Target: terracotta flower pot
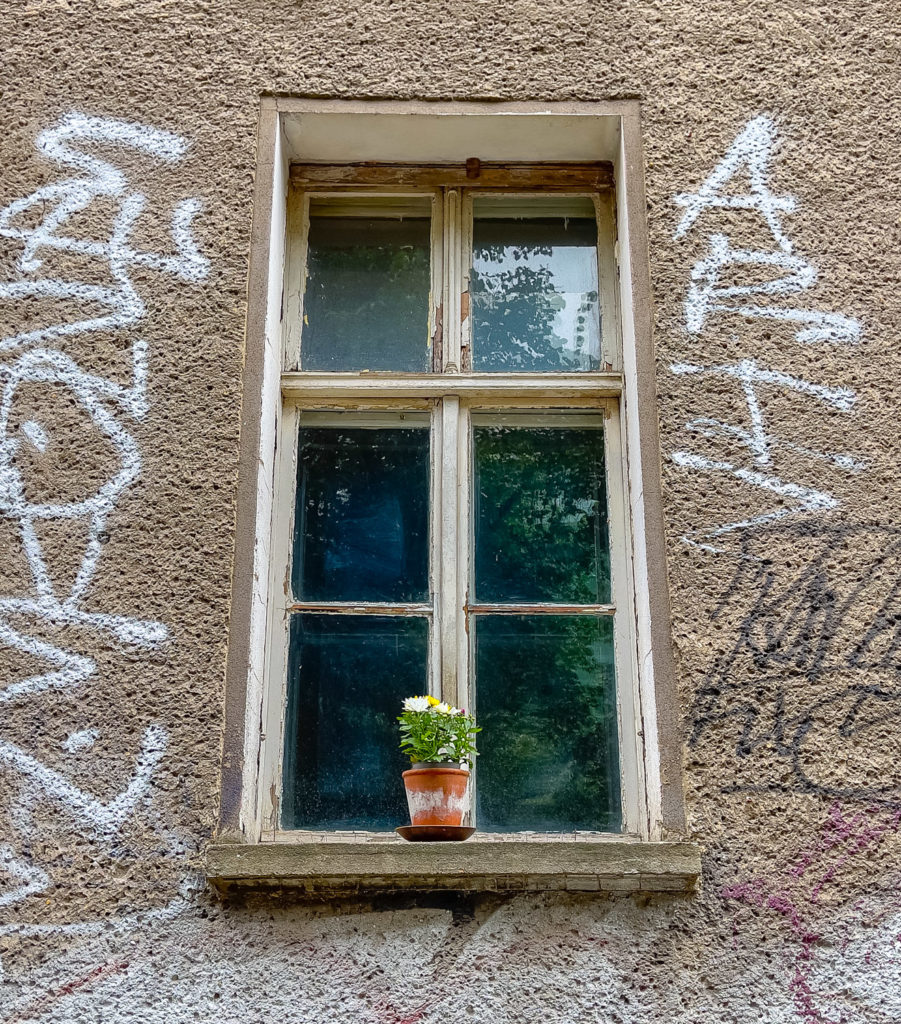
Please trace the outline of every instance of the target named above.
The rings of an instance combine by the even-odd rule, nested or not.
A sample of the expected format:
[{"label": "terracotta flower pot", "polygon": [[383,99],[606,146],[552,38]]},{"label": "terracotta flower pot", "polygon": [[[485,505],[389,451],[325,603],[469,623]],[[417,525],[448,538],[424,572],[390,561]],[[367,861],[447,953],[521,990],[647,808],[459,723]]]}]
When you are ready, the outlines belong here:
[{"label": "terracotta flower pot", "polygon": [[416,765],[403,773],[410,816],[412,825],[439,825],[460,826],[468,805],[467,790],[470,772],[452,764],[429,763]]}]

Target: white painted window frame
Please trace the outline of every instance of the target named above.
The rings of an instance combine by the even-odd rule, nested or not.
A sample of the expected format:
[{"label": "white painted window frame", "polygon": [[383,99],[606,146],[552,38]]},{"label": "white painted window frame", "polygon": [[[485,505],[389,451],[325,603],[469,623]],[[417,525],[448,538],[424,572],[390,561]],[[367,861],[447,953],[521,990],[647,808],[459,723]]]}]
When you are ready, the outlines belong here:
[{"label": "white painted window frame", "polygon": [[[429,618],[429,689],[436,696],[455,704],[472,705],[473,653],[465,612],[472,565],[471,418],[502,420],[505,413],[530,411],[543,423],[587,413],[603,416],[613,605],[623,831],[614,835],[647,838],[635,664],[624,459],[619,419],[621,345],[615,297],[615,268],[612,196],[595,191],[554,192],[555,199],[591,199],[598,224],[599,305],[601,310],[601,363],[611,368],[603,373],[492,374],[495,392],[481,395],[459,384],[464,349],[471,345],[471,319],[463,314],[461,298],[467,291],[472,257],[473,200],[480,195],[528,199],[548,193],[537,190],[500,191],[479,188],[431,190],[361,188],[334,192],[318,187],[291,190],[288,200],[283,331],[282,400],[273,509],[266,676],[263,696],[260,771],[260,837],[263,841],[292,842],[323,838],[324,832],[280,828],[291,615],[298,609],[291,599],[290,573],[299,424],[307,412],[319,419],[328,411],[370,423],[381,409],[391,417],[430,409],[432,462],[430,552],[431,605],[408,611]],[[309,374],[299,369],[310,201],[390,197],[432,199],[432,275],[431,338],[438,306],[444,309],[443,372],[418,375],[378,373],[367,382],[368,398],[343,396],[335,374]],[[427,397],[397,396],[397,389],[415,384]],[[384,833],[353,832],[365,841]],[[315,384],[325,385],[326,395],[317,395]],[[579,381],[578,394],[572,394],[572,377]],[[450,384],[459,393],[445,394]]]},{"label": "white painted window frame", "polygon": [[[654,366],[639,102],[633,100],[551,104],[312,100],[274,97],[262,99],[249,284],[249,305],[232,613],[226,680],[221,802],[217,834],[224,843],[258,844],[268,837],[300,844],[309,833],[278,834],[270,811],[273,752],[281,749],[281,736],[271,736],[273,657],[282,634],[271,606],[278,570],[287,566],[287,550],[277,539],[290,537],[289,509],[277,492],[293,474],[297,433],[283,409],[372,403],[373,381],[360,374],[302,374],[286,368],[284,326],[293,297],[282,288],[292,246],[303,237],[296,222],[286,223],[292,161],[335,164],[365,160],[413,164],[453,162],[465,151],[494,161],[610,161],[614,167],[616,244],[607,257],[615,263],[610,297],[617,311],[622,344],[610,373],[554,375],[553,388],[574,408],[614,400],[606,432],[609,476],[616,456],[622,481],[622,508],[610,506],[611,526],[627,538],[618,580],[628,582],[632,698],[624,713],[635,723],[637,830],[629,836],[599,838],[656,842],[686,836],[681,776],[681,748],[666,577],[659,475],[659,447],[653,379]],[[534,405],[543,401],[547,383],[540,374],[515,380],[518,398],[510,398],[510,381],[496,374],[459,373],[444,378],[441,391],[464,402]],[[374,403],[383,408],[428,408],[435,381],[416,377],[395,382],[390,395]]]}]

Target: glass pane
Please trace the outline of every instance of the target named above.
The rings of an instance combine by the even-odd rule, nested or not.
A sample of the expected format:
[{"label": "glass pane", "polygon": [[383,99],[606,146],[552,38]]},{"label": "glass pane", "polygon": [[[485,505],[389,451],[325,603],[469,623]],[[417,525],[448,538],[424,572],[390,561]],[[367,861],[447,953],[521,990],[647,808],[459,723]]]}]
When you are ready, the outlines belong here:
[{"label": "glass pane", "polygon": [[532,200],[484,198],[474,200],[473,261],[470,286],[473,370],[519,372],[598,370],[600,366],[600,326],[596,216],[590,199],[538,197]]},{"label": "glass pane", "polygon": [[622,826],[612,617],[482,615],[475,619],[475,657],[480,756],[477,762],[477,827],[484,831],[520,831],[593,830],[619,832]]},{"label": "glass pane", "polygon": [[427,691],[428,621],[422,618],[303,614],[292,616],[285,748],[282,823],[284,828],[391,830],[409,819],[401,774],[410,765],[400,752],[397,719],[403,697]]},{"label": "glass pane", "polygon": [[430,200],[380,203],[371,200],[311,201],[301,343],[301,365],[304,370],[335,371],[375,370],[422,371],[429,370]]},{"label": "glass pane", "polygon": [[298,599],[391,602],[421,601],[428,599],[429,432],[427,428],[301,427],[299,433],[298,475],[294,541],[293,590]]},{"label": "glass pane", "polygon": [[491,603],[609,603],[610,579],[603,438],[603,429],[566,427],[528,428],[501,426],[475,426],[474,432],[475,601]]}]

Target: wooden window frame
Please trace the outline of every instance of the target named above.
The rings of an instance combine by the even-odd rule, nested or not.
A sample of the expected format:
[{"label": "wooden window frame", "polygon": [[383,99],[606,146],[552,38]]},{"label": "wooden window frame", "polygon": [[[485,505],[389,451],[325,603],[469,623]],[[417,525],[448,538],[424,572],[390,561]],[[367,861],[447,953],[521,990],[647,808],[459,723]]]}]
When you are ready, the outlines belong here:
[{"label": "wooden window frame", "polygon": [[[639,739],[640,712],[636,693],[630,565],[619,405],[622,392],[621,347],[614,283],[616,274],[612,171],[609,164],[567,165],[523,165],[499,167],[292,166],[288,199],[283,361],[280,385],[282,400],[275,492],[270,587],[268,655],[262,716],[260,837],[265,842],[322,841],[330,832],[280,827],[291,614],[302,611],[336,614],[405,614],[429,618],[429,684],[431,693],[453,704],[471,704],[473,674],[469,621],[477,613],[598,614],[614,617],[622,832],[591,834],[649,839]],[[602,415],[613,592],[611,603],[597,608],[546,603],[505,607],[469,604],[472,551],[471,419],[532,411],[543,420],[580,413]],[[396,415],[429,410],[432,460],[430,555],[431,603],[297,602],[291,598],[290,573],[299,423],[305,413],[346,415],[367,420],[381,410]],[[472,373],[468,284],[472,258],[473,202],[479,196],[533,199],[550,194],[556,198],[591,199],[596,216],[602,371],[527,373]],[[338,373],[302,370],[301,345],[310,202],[333,199],[423,199],[431,200],[432,279],[429,333],[432,350],[432,370],[424,373],[390,372]],[[354,830],[348,834],[365,842],[385,833]]]},{"label": "wooden window frame", "polygon": [[[232,579],[219,814],[215,839],[206,853],[207,875],[218,888],[272,885],[325,893],[400,888],[531,890],[570,888],[660,891],[691,891],[700,872],[699,847],[687,841],[677,691],[666,578],[640,104],[637,100],[546,103],[516,102],[490,103],[348,100],[265,97],[261,99],[251,242],[234,570]],[[379,833],[371,846],[337,832],[323,837],[325,848],[291,833],[284,842],[263,842],[264,790],[261,753],[267,740],[262,713],[267,676],[270,577],[279,509],[273,495],[277,459],[284,456],[279,410],[290,401],[326,409],[349,403],[366,408],[379,388],[378,407],[427,409],[434,394],[434,376],[394,374],[387,396],[377,374],[303,374],[283,367],[282,326],[290,299],[283,290],[285,261],[297,225],[288,224],[290,181],[317,186],[341,167],[339,191],[364,184],[374,189],[437,187],[419,174],[436,157],[445,187],[470,184],[476,168],[458,155],[481,153],[480,184],[498,187],[492,175],[525,158],[539,158],[531,184],[553,189],[602,188],[614,196],[616,299],[622,345],[616,359],[596,373],[554,374],[552,402],[565,397],[568,407],[598,407],[599,401],[614,399],[619,415],[626,528],[636,642],[632,654],[645,817],[636,836],[569,837],[560,843],[538,836],[504,837],[503,843],[469,841],[461,847],[435,852]],[[441,394],[488,407],[529,407],[548,399],[543,375],[474,374],[465,370],[442,376]],[[592,182],[571,180],[572,163],[592,167]],[[381,163],[361,162],[360,153]]]}]

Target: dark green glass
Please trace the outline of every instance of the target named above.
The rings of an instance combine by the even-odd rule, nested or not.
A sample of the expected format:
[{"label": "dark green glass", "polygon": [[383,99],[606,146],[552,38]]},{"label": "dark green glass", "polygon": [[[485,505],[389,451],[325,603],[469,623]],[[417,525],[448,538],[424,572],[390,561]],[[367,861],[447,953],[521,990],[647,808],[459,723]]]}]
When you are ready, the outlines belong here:
[{"label": "dark green glass", "polygon": [[301,341],[301,367],[305,370],[332,371],[380,370],[423,372],[429,370],[430,217],[350,217],[315,216],[315,206],[311,209]]},{"label": "dark green glass", "polygon": [[584,830],[618,832],[622,829],[613,630],[612,617],[537,615],[480,615],[475,617],[475,663],[480,755],[476,765],[477,826],[483,832]]},{"label": "dark green glass", "polygon": [[513,372],[591,371],[600,368],[600,326],[596,220],[592,217],[480,217],[477,200],[473,225],[473,260],[470,287],[473,342],[472,347],[473,368],[478,371]]},{"label": "dark green glass", "polygon": [[298,475],[294,530],[293,591],[300,600],[396,602],[422,601],[428,599],[429,428],[301,427],[299,434]]},{"label": "dark green glass", "polygon": [[525,428],[501,426],[475,426],[474,433],[475,600],[481,603],[610,603],[610,573],[603,437],[602,429],[560,427]]},{"label": "dark green glass", "polygon": [[304,614],[292,615],[290,638],[282,813],[282,828],[391,830],[408,819],[401,773],[410,765],[400,752],[397,719],[405,696],[427,692],[428,621],[423,618]]}]

